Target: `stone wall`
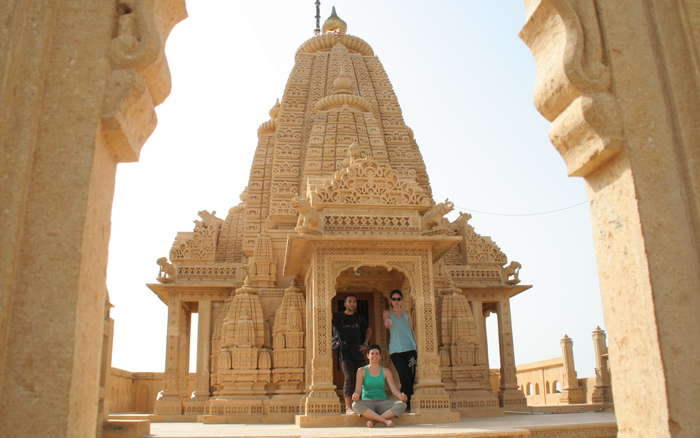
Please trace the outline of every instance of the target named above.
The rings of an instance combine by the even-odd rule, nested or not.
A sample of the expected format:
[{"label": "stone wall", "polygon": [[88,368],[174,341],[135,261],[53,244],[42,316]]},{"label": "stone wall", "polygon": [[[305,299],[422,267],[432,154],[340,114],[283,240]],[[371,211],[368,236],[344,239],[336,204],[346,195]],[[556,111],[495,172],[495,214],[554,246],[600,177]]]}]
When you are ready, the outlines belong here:
[{"label": "stone wall", "polygon": [[[154,409],[154,403],[158,393],[163,387],[163,373],[145,372],[131,372],[115,368],[111,368],[108,382],[107,397],[108,408],[110,413],[123,413],[127,412],[138,413],[153,413]],[[192,373],[188,375],[187,384],[187,388],[190,393],[194,390],[196,374]]]}]

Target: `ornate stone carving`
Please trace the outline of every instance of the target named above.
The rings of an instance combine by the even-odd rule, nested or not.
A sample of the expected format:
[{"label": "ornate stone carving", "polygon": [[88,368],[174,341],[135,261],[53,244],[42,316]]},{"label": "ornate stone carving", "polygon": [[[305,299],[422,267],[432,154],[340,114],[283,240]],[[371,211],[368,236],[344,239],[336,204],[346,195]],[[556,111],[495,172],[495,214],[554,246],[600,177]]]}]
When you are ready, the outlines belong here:
[{"label": "ornate stone carving", "polygon": [[263,393],[271,380],[271,361],[269,355],[269,349],[265,347],[265,327],[260,299],[256,290],[245,285],[236,291],[222,324],[221,346],[219,352],[216,381],[220,387],[218,394],[223,395],[249,394]]},{"label": "ornate stone carving", "polygon": [[295,198],[292,204],[299,214],[297,224],[295,231],[299,233],[315,234],[319,234],[321,231],[319,227],[320,223],[320,215],[316,207],[312,206],[312,202],[305,198]]},{"label": "ornate stone carving", "polygon": [[275,315],[272,333],[273,363],[274,367],[273,374],[273,382],[277,386],[276,393],[293,393],[302,391],[304,380],[305,350],[304,346],[305,334],[305,300],[300,288],[295,286],[285,289],[282,301]]},{"label": "ornate stone carving", "polygon": [[[153,0],[134,1],[126,0],[116,3],[114,35],[110,45],[109,59],[112,69],[107,82],[101,110],[102,129],[108,144],[118,160],[124,162],[138,161],[141,148],[155,127],[156,119],[154,107],[162,102],[170,92],[170,76],[163,50],[164,41],[171,27],[186,16],[184,5],[177,3],[162,4]],[[162,8],[170,9],[167,14],[163,14]]]},{"label": "ornate stone carving", "polygon": [[454,208],[454,204],[447,199],[445,201],[437,204],[433,203],[429,209],[423,214],[422,221],[422,228],[424,233],[446,233],[449,222],[444,216],[446,214],[450,212]]},{"label": "ornate stone carving", "polygon": [[334,205],[385,206],[429,208],[431,200],[415,182],[408,182],[400,179],[397,172],[392,168],[378,164],[375,160],[369,158],[355,159],[348,167],[335,173],[333,181],[312,193],[312,198],[314,202],[325,207]]},{"label": "ornate stone carving", "polygon": [[510,285],[514,285],[520,282],[519,276],[519,272],[521,268],[521,264],[516,261],[511,261],[511,263],[503,268],[503,278],[506,283]]},{"label": "ornate stone carving", "polygon": [[276,283],[277,265],[272,246],[272,241],[268,235],[261,235],[256,239],[255,248],[252,256],[249,260],[249,265],[247,275],[247,282],[250,286],[265,287],[273,287]]},{"label": "ornate stone carving", "polygon": [[171,283],[175,281],[176,277],[176,270],[173,264],[169,263],[166,257],[161,257],[157,259],[157,263],[159,266],[159,272],[157,277],[157,281],[164,283]]},{"label": "ornate stone carving", "polygon": [[600,26],[596,1],[547,0],[538,3],[531,13],[519,36],[531,49],[537,62],[537,80],[535,90],[535,105],[542,115],[552,123],[550,138],[566,163],[570,176],[586,176],[622,151],[624,140],[624,131],[618,104],[611,91],[611,79],[610,70],[606,60],[608,56]]}]

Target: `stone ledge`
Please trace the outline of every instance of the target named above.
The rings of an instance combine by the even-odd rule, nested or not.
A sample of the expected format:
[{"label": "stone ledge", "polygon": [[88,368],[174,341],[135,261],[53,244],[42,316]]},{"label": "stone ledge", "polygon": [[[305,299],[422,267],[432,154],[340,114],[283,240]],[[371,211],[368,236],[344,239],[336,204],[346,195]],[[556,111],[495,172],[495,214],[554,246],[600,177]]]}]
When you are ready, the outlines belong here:
[{"label": "stone ledge", "polygon": [[109,420],[103,423],[102,438],[140,438],[144,436],[150,435],[150,421],[146,420]]},{"label": "stone ledge", "polygon": [[[326,416],[314,415],[295,415],[295,425],[301,428],[308,427],[349,427],[360,426],[364,427],[367,420],[358,415],[330,415]],[[452,423],[457,422],[461,419],[459,413],[455,411],[438,411],[434,413],[411,413],[405,414],[393,421],[398,425],[411,425],[435,423]]]}]

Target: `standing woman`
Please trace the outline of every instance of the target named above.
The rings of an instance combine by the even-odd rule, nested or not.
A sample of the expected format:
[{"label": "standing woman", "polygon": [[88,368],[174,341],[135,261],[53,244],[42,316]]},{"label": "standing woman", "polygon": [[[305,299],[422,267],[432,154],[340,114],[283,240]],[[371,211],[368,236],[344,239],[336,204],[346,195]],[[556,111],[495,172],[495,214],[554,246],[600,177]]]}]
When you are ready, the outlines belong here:
[{"label": "standing woman", "polygon": [[413,387],[415,378],[417,358],[415,337],[411,325],[409,313],[402,309],[403,293],[399,290],[393,290],[390,294],[390,309],[384,311],[383,315],[385,327],[390,330],[390,334],[389,351],[391,359],[398,373],[402,392],[406,394],[408,398],[406,404],[409,411],[411,406],[410,401],[413,391]]}]

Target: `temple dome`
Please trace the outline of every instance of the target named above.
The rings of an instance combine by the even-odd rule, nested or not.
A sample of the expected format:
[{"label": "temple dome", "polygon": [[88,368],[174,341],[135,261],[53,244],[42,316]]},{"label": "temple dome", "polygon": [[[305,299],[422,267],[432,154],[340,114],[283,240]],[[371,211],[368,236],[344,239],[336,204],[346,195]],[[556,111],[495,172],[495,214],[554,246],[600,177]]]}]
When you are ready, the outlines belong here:
[{"label": "temple dome", "polygon": [[346,22],[337,16],[335,8],[333,6],[331,15],[327,18],[322,27],[322,33],[332,32],[341,34],[345,34],[347,31],[347,26]]}]

